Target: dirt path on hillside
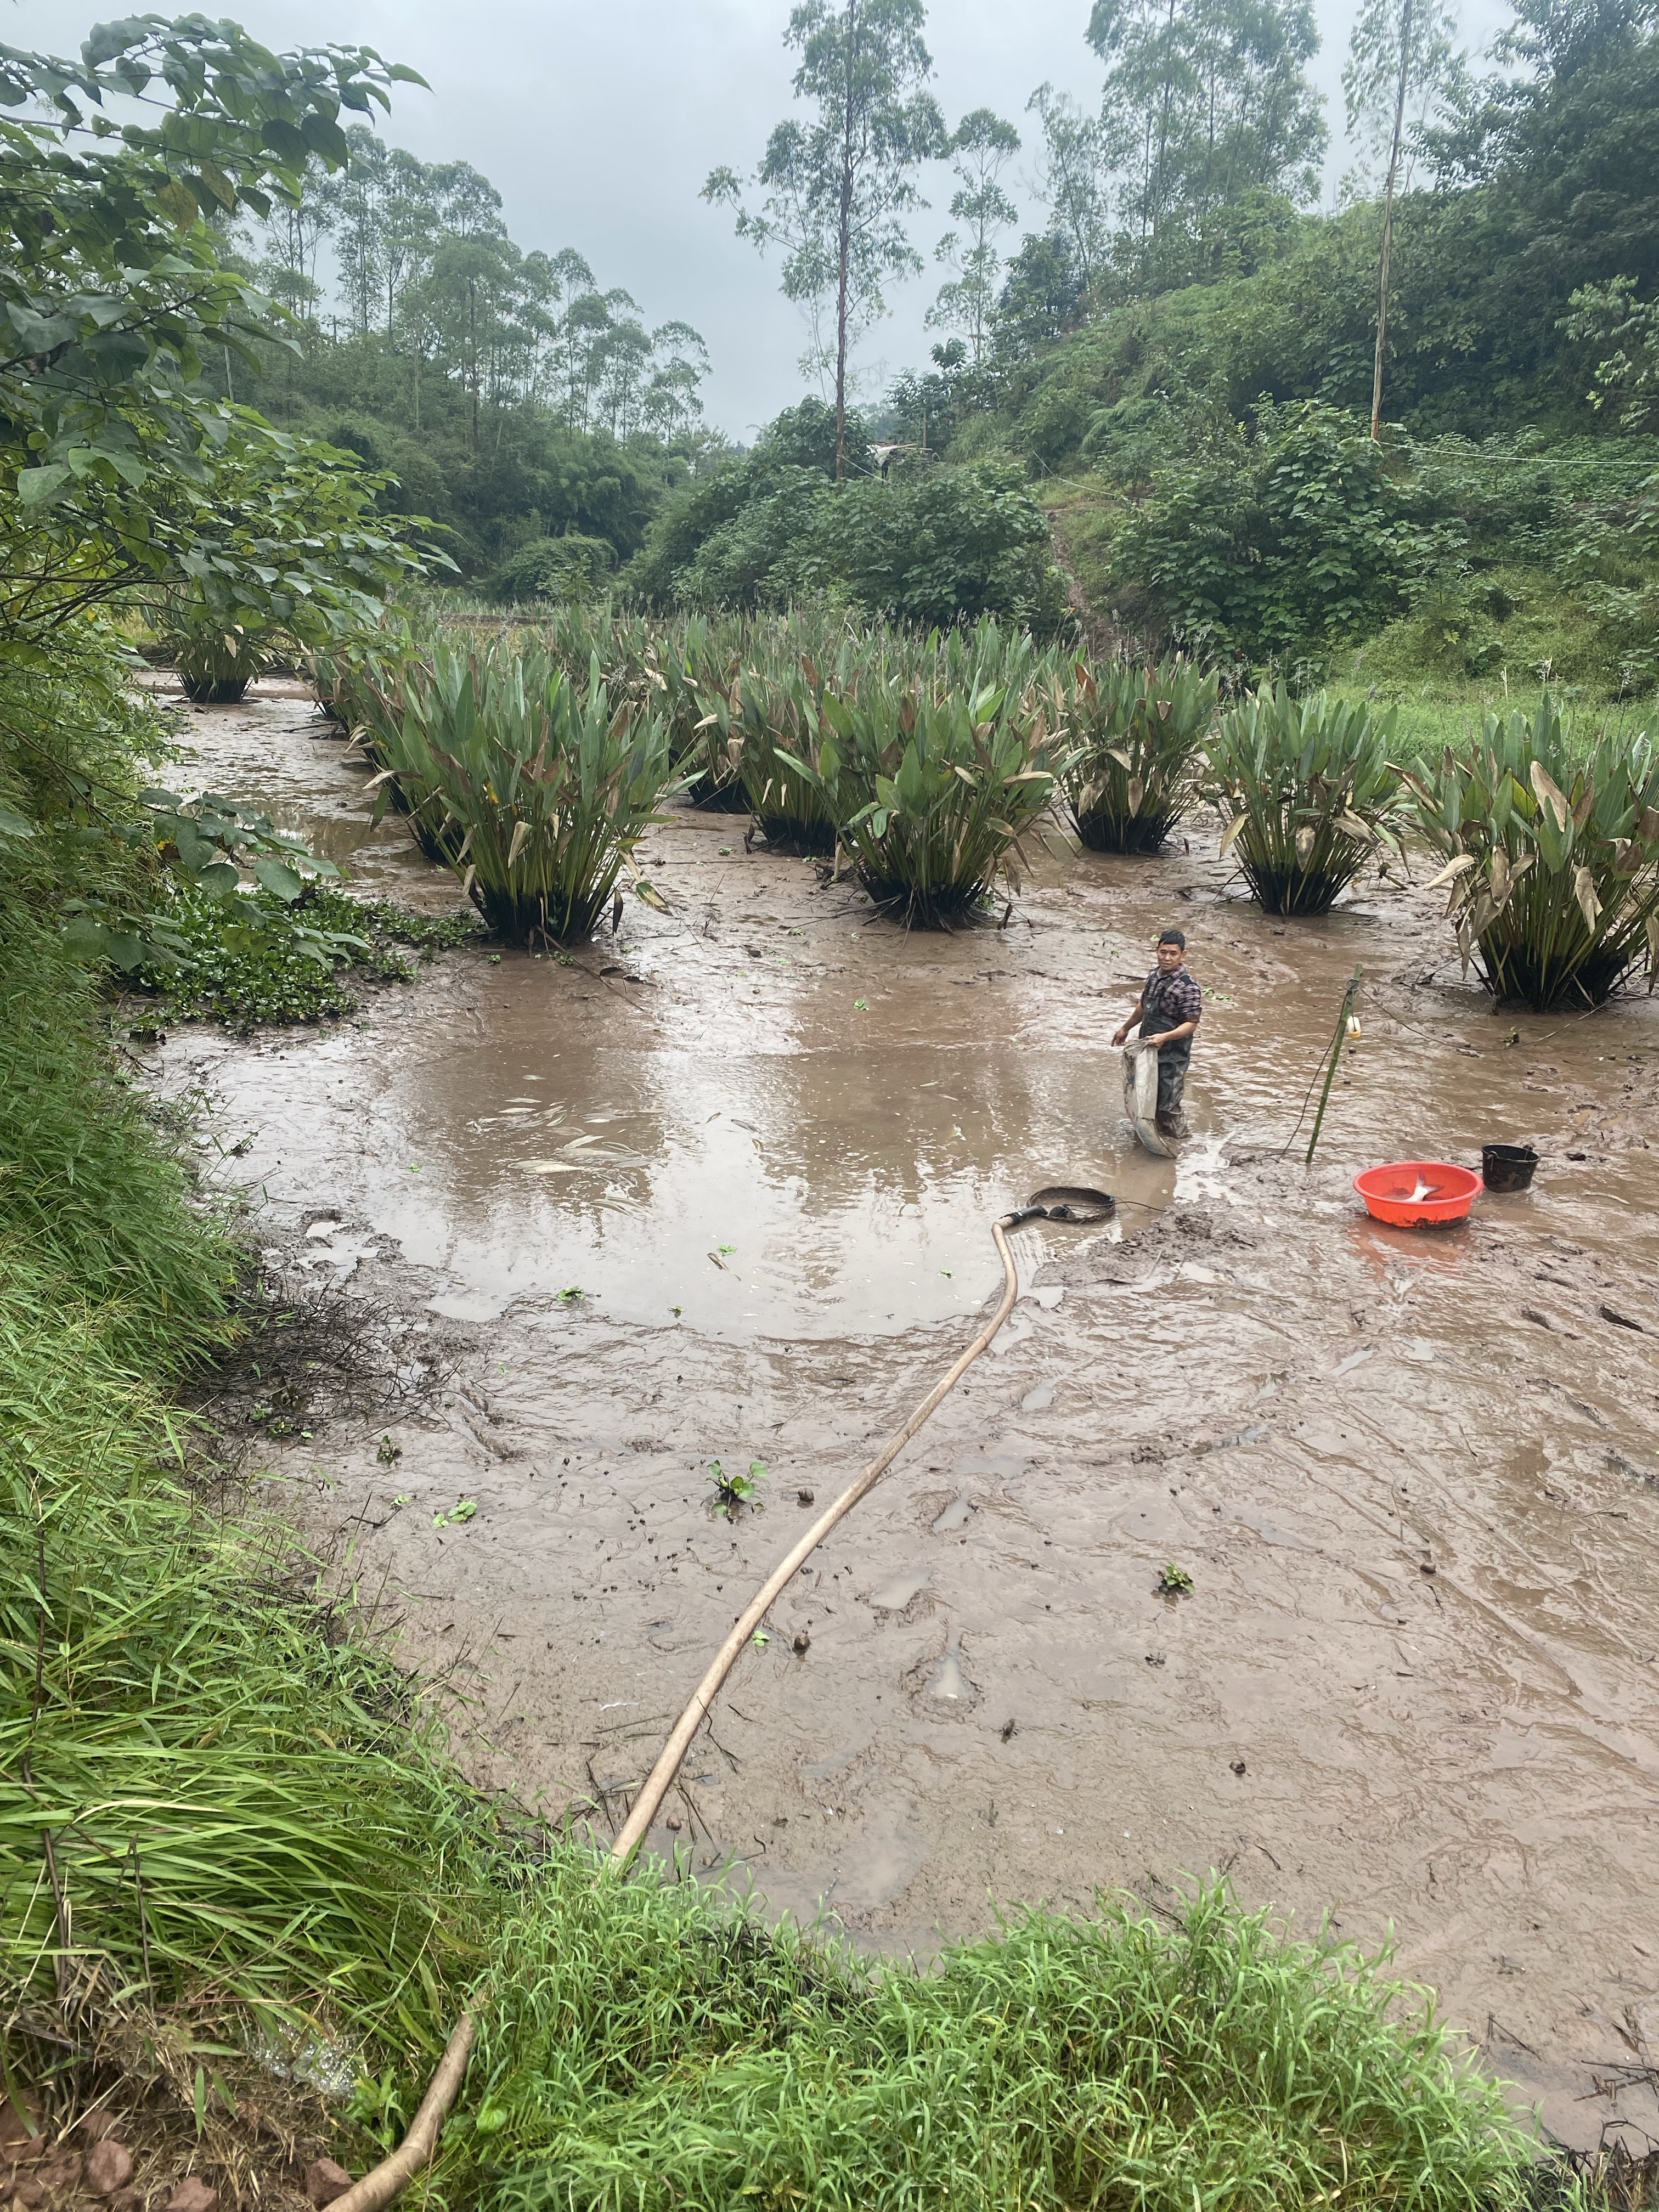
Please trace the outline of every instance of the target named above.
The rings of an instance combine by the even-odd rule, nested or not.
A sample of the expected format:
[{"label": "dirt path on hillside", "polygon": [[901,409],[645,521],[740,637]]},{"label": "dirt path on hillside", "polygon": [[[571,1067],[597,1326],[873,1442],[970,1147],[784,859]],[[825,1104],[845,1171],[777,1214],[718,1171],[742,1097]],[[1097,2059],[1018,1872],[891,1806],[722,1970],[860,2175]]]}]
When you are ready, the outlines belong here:
[{"label": "dirt path on hillside", "polygon": [[[773,1640],[741,1661],[653,1839],[805,1917],[822,1906],[863,1941],[921,1950],[988,1925],[994,1904],[1166,1884],[1222,1866],[1243,1897],[1397,1954],[1569,2142],[1659,2127],[1659,1005],[1629,1000],[1585,1019],[1498,1016],[1461,978],[1438,897],[1378,880],[1322,922],[1275,924],[1240,898],[1207,834],[1152,864],[1054,852],[1003,930],[906,937],[808,864],[744,849],[742,821],[677,811],[642,862],[672,912],[629,903],[623,927],[574,959],[446,955],[417,986],[374,994],[357,1024],[254,1040],[184,1030],[149,1056],[158,1085],[206,1098],[227,1176],[261,1196],[272,1264],[398,1308],[416,1373],[426,1338],[459,1328],[471,1347],[458,1378],[412,1417],[343,1422],[270,1447],[262,1464],[353,1545],[354,1574],[401,1615],[405,1656],[465,1692],[459,1742],[478,1778],[610,1832],[714,1644],[800,1522],[802,1491],[826,1501],[948,1362],[998,1285],[991,1215],[1055,1180],[1103,1184],[1127,1201],[1109,1232],[1036,1227],[1017,1237],[1024,1294],[997,1346],[775,1611]],[[453,904],[394,822],[369,835],[356,770],[301,702],[257,697],[196,716],[198,781],[270,802],[381,893]],[[1123,1125],[1111,1036],[1172,918],[1207,995],[1179,1165],[1141,1157]],[[1415,1236],[1370,1223],[1348,1187],[1358,1167],[1392,1157],[1477,1160],[1491,1139],[1533,1140],[1544,1158],[1530,1194],[1481,1200],[1465,1228]],[[1279,1154],[1356,962],[1363,1018],[1312,1172]],[[706,1508],[708,1462],[765,1462],[764,1508],[730,1527]],[[1190,1596],[1155,1594],[1166,1561],[1191,1574]]]}]

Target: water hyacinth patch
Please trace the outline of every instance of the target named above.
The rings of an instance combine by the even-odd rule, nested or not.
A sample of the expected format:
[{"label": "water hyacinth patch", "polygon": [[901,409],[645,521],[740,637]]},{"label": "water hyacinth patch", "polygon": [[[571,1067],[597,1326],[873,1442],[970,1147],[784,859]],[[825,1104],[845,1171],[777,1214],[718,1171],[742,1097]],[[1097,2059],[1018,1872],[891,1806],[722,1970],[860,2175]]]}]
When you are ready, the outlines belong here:
[{"label": "water hyacinth patch", "polygon": [[1446,864],[1435,881],[1450,884],[1449,906],[1465,969],[1474,963],[1493,996],[1540,1009],[1602,1003],[1638,963],[1645,967],[1650,989],[1659,975],[1659,757],[1646,736],[1626,741],[1605,735],[1585,758],[1571,758],[1557,706],[1546,696],[1534,714],[1486,714],[1480,738],[1467,759],[1446,752],[1437,777],[1408,776],[1419,829]]},{"label": "water hyacinth patch", "polygon": [[1250,890],[1266,912],[1290,915],[1323,915],[1382,840],[1398,845],[1391,827],[1403,800],[1401,773],[1389,760],[1395,720],[1393,708],[1380,716],[1364,704],[1330,700],[1324,693],[1297,702],[1281,683],[1248,696],[1224,716],[1210,747],[1206,787],[1226,815],[1221,852],[1235,851]]},{"label": "water hyacinth patch", "polygon": [[1066,779],[1066,793],[1080,839],[1091,849],[1122,853],[1157,853],[1197,794],[1202,742],[1215,714],[1219,679],[1179,656],[1145,667],[1116,663],[1092,672],[1080,660],[1072,668],[1064,710],[1066,730],[1080,750]]},{"label": "water hyacinth patch", "polygon": [[612,895],[617,877],[672,778],[666,723],[627,702],[615,707],[595,664],[586,689],[577,690],[544,648],[532,642],[453,648],[440,641],[428,665],[415,664],[400,677],[392,720],[384,735],[416,820],[436,821],[445,857],[490,926],[513,943],[577,943],[589,936]]}]

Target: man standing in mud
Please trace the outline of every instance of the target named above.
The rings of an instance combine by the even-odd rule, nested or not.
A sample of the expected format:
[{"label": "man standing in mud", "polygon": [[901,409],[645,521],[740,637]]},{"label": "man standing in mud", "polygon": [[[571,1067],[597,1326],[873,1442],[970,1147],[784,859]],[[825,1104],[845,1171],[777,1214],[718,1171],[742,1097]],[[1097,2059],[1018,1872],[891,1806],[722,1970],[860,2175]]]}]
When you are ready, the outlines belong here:
[{"label": "man standing in mud", "polygon": [[1193,1038],[1201,1015],[1201,991],[1184,963],[1186,939],[1178,928],[1163,931],[1157,946],[1157,967],[1148,975],[1134,1010],[1113,1037],[1114,1047],[1122,1047],[1137,1022],[1140,1024],[1140,1041],[1158,1048],[1158,1079],[1156,1126],[1161,1134],[1175,1139],[1189,1134],[1182,1108]]}]

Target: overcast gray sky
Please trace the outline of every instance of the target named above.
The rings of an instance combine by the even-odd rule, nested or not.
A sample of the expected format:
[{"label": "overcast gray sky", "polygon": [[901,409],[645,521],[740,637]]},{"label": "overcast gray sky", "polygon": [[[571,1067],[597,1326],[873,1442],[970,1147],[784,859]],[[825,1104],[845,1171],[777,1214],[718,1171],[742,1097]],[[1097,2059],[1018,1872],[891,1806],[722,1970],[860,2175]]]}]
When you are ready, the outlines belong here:
[{"label": "overcast gray sky", "polygon": [[[799,394],[800,321],[776,289],[776,268],[733,236],[731,216],[697,198],[707,172],[720,162],[750,170],[774,123],[790,110],[793,59],[781,45],[787,0],[216,0],[267,46],[362,42],[422,71],[433,90],[401,87],[385,135],[426,161],[467,159],[501,191],[509,233],[523,249],[574,246],[591,262],[602,287],[626,286],[653,324],[681,318],[704,335],[714,368],[705,395],[709,418],[740,440]],[[1045,78],[1091,103],[1098,90],[1099,68],[1083,40],[1090,0],[933,0],[927,30],[946,119],[988,104],[1025,128],[1025,100]],[[903,366],[925,362],[931,339],[921,319],[939,278],[929,274],[895,290],[892,313],[865,342],[860,363],[872,392]],[[6,42],[73,52],[94,21],[117,12],[65,0],[12,0]],[[1343,169],[1340,75],[1357,0],[1315,0],[1323,46],[1314,66],[1334,133],[1328,190]],[[948,174],[936,168],[923,188],[933,206],[916,220],[915,236],[925,252],[947,224]],[[1502,0],[1464,0],[1465,38],[1482,46],[1509,13]],[[1014,196],[1034,224],[1033,196],[1015,178]],[[149,0],[161,13],[183,12],[188,0]]]}]

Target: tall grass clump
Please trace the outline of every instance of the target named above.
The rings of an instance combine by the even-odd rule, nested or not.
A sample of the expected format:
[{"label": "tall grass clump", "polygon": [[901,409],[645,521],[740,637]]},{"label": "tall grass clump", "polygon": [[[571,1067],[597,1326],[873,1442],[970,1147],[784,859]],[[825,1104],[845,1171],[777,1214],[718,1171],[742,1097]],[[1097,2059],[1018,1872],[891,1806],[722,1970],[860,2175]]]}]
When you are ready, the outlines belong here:
[{"label": "tall grass clump", "polygon": [[947,927],[979,912],[999,879],[1018,889],[1019,839],[1046,809],[1069,757],[1041,710],[1029,711],[999,691],[935,697],[908,685],[869,684],[854,696],[821,696],[822,738],[811,756],[791,763],[839,815],[839,837],[871,897],[895,917],[920,927]]},{"label": "tall grass clump", "polygon": [[[357,1644],[333,1637],[291,1543],[204,1513],[182,1479],[180,1423],[157,1390],[201,1338],[181,1317],[166,1358],[132,1359],[129,1316],[76,1298],[74,1281],[52,1273],[29,1239],[0,1241],[0,1996],[20,2030],[61,2040],[66,2002],[88,2029],[140,2011],[182,2013],[201,2026],[234,2012],[274,2028],[328,2025],[432,2048],[447,1978],[465,1968],[465,1917],[444,1894],[443,1848],[467,1816],[399,1678]],[[153,1237],[186,1227],[176,1211],[133,1189],[126,1205],[151,1209]]]},{"label": "tall grass clump", "polygon": [[1071,672],[1066,712],[1066,732],[1081,750],[1066,778],[1066,796],[1081,841],[1090,849],[1128,854],[1156,854],[1197,795],[1202,743],[1215,714],[1219,677],[1201,673],[1190,660],[1178,656],[1144,667],[1119,662],[1092,670],[1079,660]]},{"label": "tall grass clump", "polygon": [[899,2208],[1111,2207],[1125,2212],[1302,2212],[1331,2205],[1372,2212],[1498,2212],[1522,2203],[1526,2145],[1497,2087],[1458,2059],[1421,2002],[1354,1949],[1291,1942],[1215,1886],[1197,1893],[1172,1925],[1123,1905],[1088,1921],[1024,1911],[988,1940],[948,1948],[932,1971],[868,1962],[726,1916],[692,1885],[595,1882],[578,1858],[553,1860],[501,1941],[513,1969],[483,2028],[469,2089],[478,2118],[448,2136],[437,2176],[450,2198],[478,2196],[505,2212],[661,2212],[685,2205],[798,2204]]},{"label": "tall grass clump", "polygon": [[1390,840],[1402,797],[1401,775],[1389,758],[1394,730],[1394,709],[1379,715],[1364,704],[1333,700],[1324,693],[1297,702],[1282,684],[1261,689],[1224,714],[1211,744],[1206,788],[1227,814],[1220,850],[1234,851],[1253,895],[1268,914],[1304,915],[1325,914],[1382,840]]},{"label": "tall grass clump", "polygon": [[216,1225],[185,1206],[186,1187],[178,1166],[160,1154],[140,1103],[93,1042],[96,1012],[94,978],[65,952],[62,937],[0,873],[0,1221],[9,1241],[27,1246],[44,1279],[71,1286],[72,1298],[94,1305],[113,1356],[126,1361],[171,1359],[174,1348],[210,1340],[223,1321],[234,1269]]},{"label": "tall grass clump", "polygon": [[1645,967],[1650,989],[1659,975],[1659,758],[1650,738],[1603,735],[1586,755],[1571,746],[1554,702],[1547,695],[1532,714],[1485,714],[1480,738],[1465,757],[1446,750],[1437,775],[1408,775],[1419,830],[1446,863],[1438,880],[1450,883],[1449,908],[1466,970],[1473,961],[1494,997],[1541,1010],[1604,1002],[1634,969]]},{"label": "tall grass clump", "polygon": [[614,704],[594,661],[586,686],[578,687],[534,640],[455,647],[439,638],[427,659],[402,670],[381,740],[414,819],[424,824],[487,922],[512,943],[584,941],[611,897],[627,856],[648,823],[673,775],[666,725],[660,715],[628,702]]}]

